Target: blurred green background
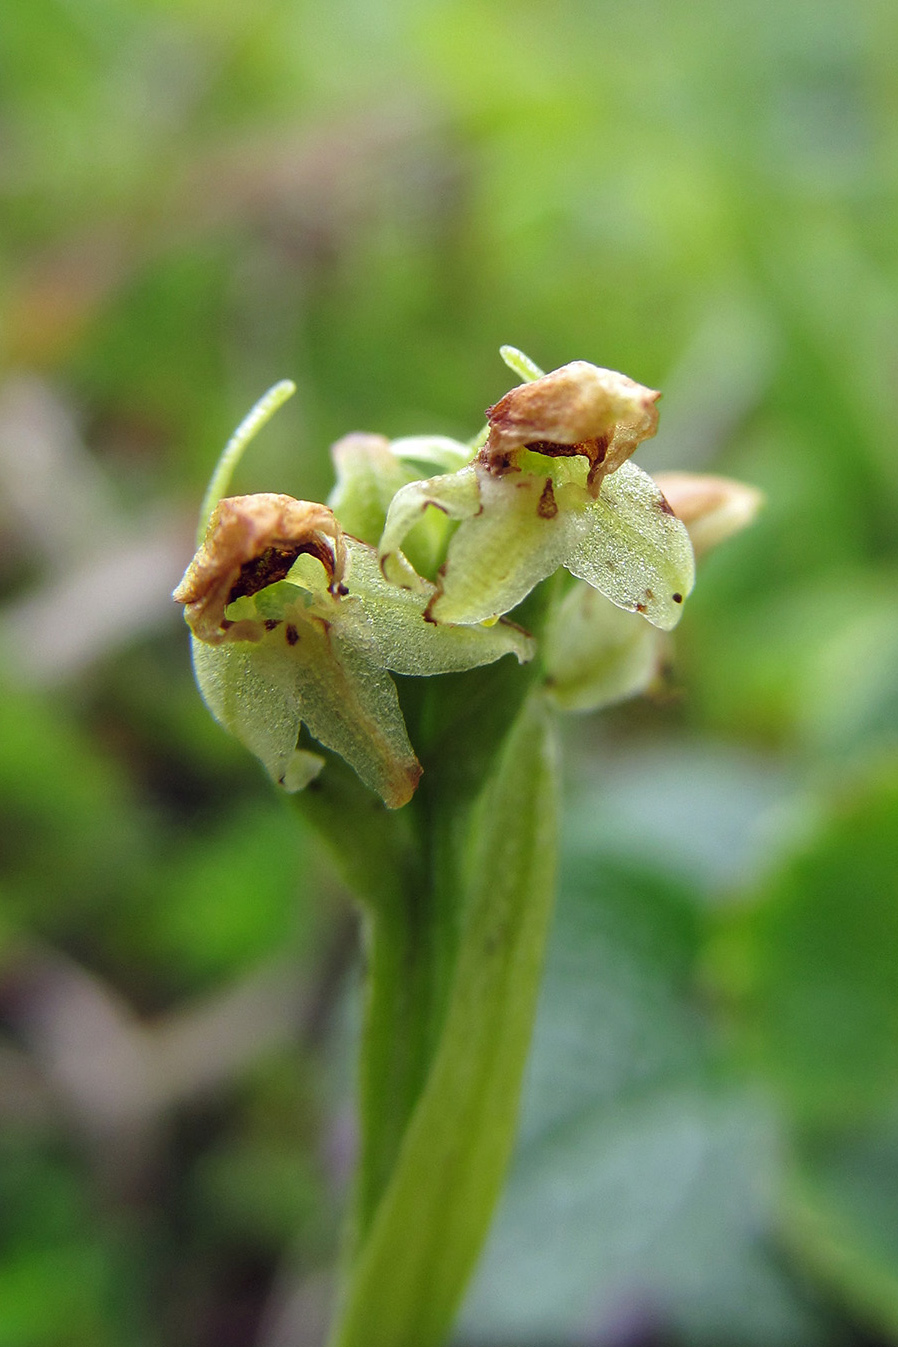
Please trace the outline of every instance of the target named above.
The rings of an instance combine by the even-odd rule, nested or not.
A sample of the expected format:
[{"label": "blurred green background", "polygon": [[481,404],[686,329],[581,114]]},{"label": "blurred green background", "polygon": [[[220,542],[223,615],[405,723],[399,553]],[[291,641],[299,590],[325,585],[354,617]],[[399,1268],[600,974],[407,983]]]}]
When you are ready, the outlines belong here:
[{"label": "blurred green background", "polygon": [[707,560],[683,618],[663,695],[568,725],[563,882],[513,1175],[457,1333],[463,1347],[872,1346],[898,1342],[898,13],[890,0],[503,3],[499,0],[282,0],[6,0],[0,8],[0,1017],[0,1347],[314,1347],[322,1341],[350,1154],[357,953],[351,912],[318,850],[256,765],[211,722],[192,686],[185,629],[168,596],[189,556],[198,498],[222,442],[250,404],[279,377],[300,389],[253,449],[236,485],[322,499],[330,487],[329,443],[350,429],[471,435],[512,380],[495,352],[515,342],[547,369],[583,357],[664,390],[660,435],[639,452],[643,467],[723,471],[762,487],[769,503],[755,527]]}]

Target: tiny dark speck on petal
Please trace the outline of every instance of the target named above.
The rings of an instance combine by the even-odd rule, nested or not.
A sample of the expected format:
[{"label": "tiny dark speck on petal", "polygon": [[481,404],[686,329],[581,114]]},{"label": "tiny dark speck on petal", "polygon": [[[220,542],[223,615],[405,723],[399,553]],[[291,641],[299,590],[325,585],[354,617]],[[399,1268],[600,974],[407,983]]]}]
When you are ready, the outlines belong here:
[{"label": "tiny dark speck on petal", "polygon": [[286,639],[288,644],[292,646],[298,642],[299,636],[297,629],[294,625],[288,624],[286,627]]},{"label": "tiny dark speck on petal", "polygon": [[672,595],[672,599],[674,602],[679,604],[683,602],[683,597],[681,593],[676,592]]}]

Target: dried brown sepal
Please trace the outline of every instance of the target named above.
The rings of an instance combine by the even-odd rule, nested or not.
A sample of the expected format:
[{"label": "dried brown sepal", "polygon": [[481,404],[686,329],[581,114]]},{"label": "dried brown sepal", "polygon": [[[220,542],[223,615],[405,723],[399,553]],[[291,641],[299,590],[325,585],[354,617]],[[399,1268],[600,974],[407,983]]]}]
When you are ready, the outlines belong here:
[{"label": "dried brown sepal", "polygon": [[285,577],[300,554],[310,554],[323,564],[331,591],[338,593],[348,560],[342,531],[332,511],[323,505],[271,492],[222,499],[212,514],[204,541],[172,596],[185,606],[185,617],[196,638],[215,645],[227,639],[261,640],[264,624],[251,621],[228,623],[224,615],[228,604],[243,596],[251,595]]},{"label": "dried brown sepal", "polygon": [[479,459],[495,475],[515,467],[515,456],[522,448],[553,457],[583,455],[589,462],[588,485],[595,496],[604,477],[615,470],[632,455],[639,443],[655,434],[658,422],[656,403],[660,394],[617,372],[600,368],[584,361],[576,361],[513,389],[486,412],[490,432]]}]

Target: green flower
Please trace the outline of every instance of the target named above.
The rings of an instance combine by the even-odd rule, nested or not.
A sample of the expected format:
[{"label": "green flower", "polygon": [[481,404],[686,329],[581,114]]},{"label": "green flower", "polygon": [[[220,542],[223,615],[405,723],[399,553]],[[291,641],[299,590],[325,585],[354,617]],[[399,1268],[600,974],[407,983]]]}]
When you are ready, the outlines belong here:
[{"label": "green flower", "polygon": [[426,676],[474,668],[512,653],[523,663],[533,656],[537,643],[505,617],[541,581],[563,566],[578,580],[551,607],[542,638],[546,693],[562,709],[591,709],[642,691],[653,680],[663,653],[663,633],[675,627],[695,576],[690,531],[702,549],[749,520],[757,506],[757,493],[721,479],[670,477],[671,504],[658,483],[628,461],[636,446],[657,429],[657,393],[620,374],[577,361],[544,376],[522,354],[503,347],[505,359],[528,379],[488,410],[488,427],[473,448],[442,436],[388,440],[380,435],[350,434],[333,447],[337,481],[328,506],[270,493],[223,498],[233,467],[252,436],[293,389],[279,384],[254,408],[224,451],[206,494],[203,541],[174,596],[185,608],[198,684],[213,715],[259,757],[272,777],[287,790],[301,790],[325,765],[313,742],[339,753],[391,808],[408,802],[422,772],[407,733],[392,674]]},{"label": "green flower", "polygon": [[193,658],[198,685],[213,715],[262,761],[272,778],[288,790],[302,789],[320,770],[325,759],[297,743],[302,724],[316,741],[342,755],[391,808],[405,804],[413,793],[422,771],[409,741],[391,673],[428,675],[472,668],[513,652],[522,662],[533,655],[533,641],[513,625],[503,623],[494,628],[436,627],[423,619],[428,594],[411,595],[388,585],[380,574],[373,549],[344,533],[333,512],[325,505],[265,493],[222,500],[214,510],[203,543],[174,594],[193,633]]},{"label": "green flower", "polygon": [[675,626],[694,581],[694,559],[687,531],[651,477],[627,460],[639,443],[657,429],[656,393],[622,375],[581,362],[576,362],[514,389],[489,410],[489,434],[476,460],[458,471],[403,485],[392,499],[378,551],[382,572],[394,585],[422,594],[427,586],[402,545],[420,518],[433,506],[457,524],[424,614],[433,623],[473,624],[491,622],[517,605],[535,585],[562,566],[609,598],[617,606],[644,615],[650,623],[667,631]]}]

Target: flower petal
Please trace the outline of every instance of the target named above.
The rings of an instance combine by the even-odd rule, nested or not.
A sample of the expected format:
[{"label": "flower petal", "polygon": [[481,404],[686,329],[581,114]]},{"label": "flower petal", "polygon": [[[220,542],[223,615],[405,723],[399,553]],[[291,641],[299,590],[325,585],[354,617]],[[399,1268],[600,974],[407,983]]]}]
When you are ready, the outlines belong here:
[{"label": "flower petal", "polygon": [[410,799],[422,773],[407,736],[393,680],[368,655],[326,622],[281,623],[258,643],[238,641],[215,645],[193,640],[194,666],[199,687],[213,715],[262,761],[272,778],[280,784],[292,785],[286,774],[296,767],[294,757],[300,725],[304,722],[313,738],[344,757],[366,784],[379,793],[390,808],[398,808]]},{"label": "flower petal", "polygon": [[491,663],[511,652],[522,663],[532,659],[536,648],[533,638],[513,623],[501,621],[492,626],[448,625],[424,620],[424,609],[435,591],[432,586],[422,594],[401,589],[387,582],[381,575],[375,552],[350,539],[352,594],[359,597],[364,613],[363,619],[357,605],[344,600],[340,612],[357,643],[366,646],[378,663],[396,673],[419,676],[461,671]]},{"label": "flower petal", "polygon": [[431,505],[453,520],[467,519],[480,510],[480,490],[478,472],[472,467],[463,468],[457,472],[410,483],[397,492],[391,503],[378,549],[378,559],[385,578],[393,584],[420,594],[431,592],[428,582],[419,575],[401,549],[406,537]]},{"label": "flower petal", "polygon": [[370,544],[376,544],[380,536],[392,496],[404,485],[419,475],[392,455],[388,438],[377,434],[355,433],[344,436],[330,448],[337,476],[336,484],[328,499],[328,503],[346,532]]},{"label": "flower petal", "polygon": [[481,467],[478,471],[481,509],[461,524],[449,543],[447,558],[437,578],[436,592],[430,602],[426,613],[434,622],[470,624],[493,621],[519,604],[534,587],[563,563],[568,543],[564,521],[560,518],[550,478],[516,472],[496,477]]},{"label": "flower petal", "polygon": [[562,563],[574,575],[588,582],[621,608],[641,613],[652,625],[670,631],[680,619],[683,601],[694,584],[694,557],[687,532],[650,476],[628,461],[603,481],[600,494],[581,509],[566,509],[566,495],[580,490],[575,485],[562,487],[559,492],[559,508],[567,529],[568,549]]}]

